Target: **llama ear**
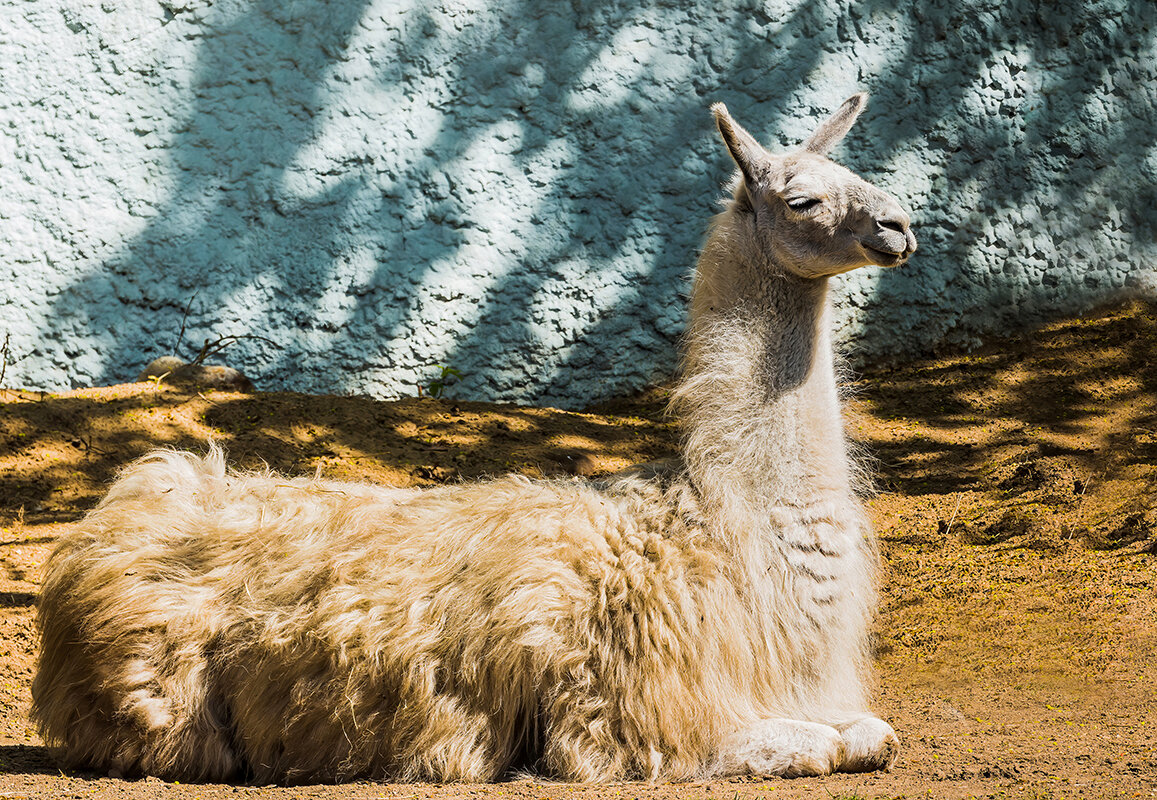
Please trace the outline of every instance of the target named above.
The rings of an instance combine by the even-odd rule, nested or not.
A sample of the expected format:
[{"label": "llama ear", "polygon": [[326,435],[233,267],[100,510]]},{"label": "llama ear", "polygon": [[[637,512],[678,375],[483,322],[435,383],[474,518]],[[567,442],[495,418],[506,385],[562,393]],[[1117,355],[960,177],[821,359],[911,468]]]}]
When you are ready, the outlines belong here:
[{"label": "llama ear", "polygon": [[720,134],[731,156],[741,171],[746,182],[749,186],[754,184],[756,176],[759,172],[758,165],[766,159],[767,153],[754,137],[734,121],[723,103],[714,103],[711,108]]},{"label": "llama ear", "polygon": [[819,126],[803,146],[803,150],[825,156],[839,141],[843,139],[867,104],[867,93],[859,93],[849,98],[826,120]]}]

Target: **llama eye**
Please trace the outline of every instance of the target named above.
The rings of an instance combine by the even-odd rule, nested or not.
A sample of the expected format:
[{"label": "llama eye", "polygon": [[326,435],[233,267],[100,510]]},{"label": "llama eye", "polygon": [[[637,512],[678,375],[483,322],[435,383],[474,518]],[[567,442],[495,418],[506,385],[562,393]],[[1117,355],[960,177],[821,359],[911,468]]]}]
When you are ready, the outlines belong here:
[{"label": "llama eye", "polygon": [[821,201],[816,198],[799,198],[786,201],[788,206],[794,211],[799,212],[806,211],[819,205]]}]

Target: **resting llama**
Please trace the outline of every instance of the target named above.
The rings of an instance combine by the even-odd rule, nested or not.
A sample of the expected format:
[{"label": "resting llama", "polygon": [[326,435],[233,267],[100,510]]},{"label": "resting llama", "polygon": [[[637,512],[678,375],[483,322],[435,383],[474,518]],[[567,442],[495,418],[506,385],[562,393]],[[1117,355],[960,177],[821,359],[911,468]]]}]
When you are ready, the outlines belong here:
[{"label": "resting llama", "polygon": [[717,104],[713,109],[720,133],[739,170],[732,199],[713,223],[695,274],[684,373],[673,403],[686,429],[683,459],[674,467],[598,482],[512,478],[421,491],[229,471],[217,447],[204,456],[158,451],[128,466],[102,502],[60,544],[49,563],[39,614],[42,647],[32,709],[44,737],[73,765],[180,780],[337,781],[359,778],[417,781],[492,781],[519,769],[570,781],[673,780],[752,773],[791,776],[883,769],[893,762],[899,745],[891,727],[866,711],[867,629],[874,602],[875,545],[854,491],[833,373],[826,295],[829,276],[870,264],[896,266],[916,248],[907,216],[894,199],[825,158],[866,104],[857,94],[821,125],[797,153],[771,156]]}]

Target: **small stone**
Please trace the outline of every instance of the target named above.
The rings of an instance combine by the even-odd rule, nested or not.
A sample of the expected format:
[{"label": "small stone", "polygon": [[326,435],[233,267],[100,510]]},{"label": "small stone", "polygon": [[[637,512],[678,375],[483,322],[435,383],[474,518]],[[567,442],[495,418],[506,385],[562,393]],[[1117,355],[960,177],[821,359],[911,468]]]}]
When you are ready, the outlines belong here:
[{"label": "small stone", "polygon": [[144,382],[168,376],[179,368],[185,366],[186,362],[179,358],[174,356],[163,356],[153,360],[146,367],[136,378],[136,382]]},{"label": "small stone", "polygon": [[245,375],[234,369],[223,365],[204,365],[187,363],[173,356],[165,356],[153,360],[137,378],[137,382],[156,380],[176,386],[207,388],[241,392],[253,392],[255,387]]},{"label": "small stone", "polygon": [[168,379],[177,384],[241,392],[252,392],[255,388],[252,382],[243,374],[237,370],[223,365],[199,365],[189,364],[174,371]]},{"label": "small stone", "polygon": [[600,472],[600,467],[596,459],[589,454],[583,453],[577,453],[567,457],[566,467],[571,474],[582,477],[590,477]]}]

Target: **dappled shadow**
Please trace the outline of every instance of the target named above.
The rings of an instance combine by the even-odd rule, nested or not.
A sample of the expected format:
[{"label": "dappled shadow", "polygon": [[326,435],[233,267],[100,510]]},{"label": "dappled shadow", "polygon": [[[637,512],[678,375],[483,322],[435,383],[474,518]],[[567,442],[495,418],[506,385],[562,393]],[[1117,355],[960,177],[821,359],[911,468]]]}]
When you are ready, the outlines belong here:
[{"label": "dappled shadow", "polygon": [[[712,135],[707,103],[725,99],[737,117],[774,145],[795,146],[815,119],[853,89],[868,89],[874,103],[837,155],[911,206],[922,248],[907,269],[849,277],[844,284],[842,338],[861,340],[864,359],[977,341],[979,331],[1021,327],[1119,292],[1153,238],[1155,193],[1147,160],[1154,110],[1137,99],[1137,60],[1152,38],[1153,5],[1143,0],[1106,0],[1039,13],[1037,3],[973,0],[943,7],[929,0],[801,3],[779,15],[752,1],[731,8],[627,6],[596,0],[561,8],[523,1],[456,17],[443,9],[403,6],[384,16],[360,0],[313,6],[260,0],[240,10],[224,8],[201,27],[188,103],[167,152],[173,189],[121,252],[56,295],[51,324],[88,338],[103,360],[98,376],[68,368],[73,384],[129,380],[148,359],[174,350],[184,324],[183,356],[207,337],[256,332],[232,347],[227,357],[264,387],[399,397],[446,363],[463,373],[457,396],[578,407],[670,376],[682,324],[684,280],[731,164]],[[1085,107],[1095,101],[1109,111],[1093,119]],[[1085,57],[1060,56],[1079,44]]]},{"label": "dappled shadow", "polygon": [[159,446],[196,447],[205,439],[205,429],[193,419],[166,419],[148,428],[144,423],[155,413],[165,414],[189,396],[170,391],[153,391],[134,396],[110,397],[11,395],[0,402],[0,465],[0,494],[4,516],[31,522],[67,521],[88,509],[129,460]]},{"label": "dappled shadow", "polygon": [[205,420],[228,437],[222,441],[242,465],[260,458],[295,473],[321,467],[333,477],[357,478],[366,475],[397,484],[444,482],[474,479],[514,472],[534,476],[608,472],[641,461],[657,460],[674,454],[675,424],[632,416],[594,415],[500,405],[424,400],[383,403],[363,398],[340,399],[276,393],[221,402],[205,412]]},{"label": "dappled shadow", "polygon": [[[903,110],[892,118],[875,118],[852,132],[847,146],[851,162],[871,175],[880,168],[868,159],[892,150],[891,164],[914,163],[903,156],[919,151],[921,175],[891,174],[896,190],[909,198],[921,249],[908,268],[881,273],[859,310],[864,362],[930,354],[943,346],[977,346],[986,334],[1024,330],[1139,290],[1152,277],[1157,233],[1157,176],[1151,161],[1157,107],[1136,95],[1140,72],[1157,40],[1157,6],[1145,0],[1103,0],[1093,3],[1063,2],[1046,7],[1030,1],[942,3],[915,0],[901,30],[903,43],[873,83],[875,107]],[[858,3],[866,20],[892,17],[895,6],[875,0]]]},{"label": "dappled shadow", "polygon": [[[886,490],[926,500],[930,536],[954,534],[973,544],[1012,544],[1053,547],[1063,540],[1079,539],[1098,548],[1115,549],[1149,538],[1157,529],[1153,488],[1157,478],[1157,306],[1138,302],[1055,323],[967,355],[948,356],[864,374],[850,420],[850,430],[875,456],[880,482]],[[1045,535],[1039,528],[1046,522],[1054,528]],[[875,418],[867,425],[863,413]]]},{"label": "dappled shadow", "polygon": [[[269,468],[292,475],[319,472],[330,478],[368,480],[403,486],[447,483],[513,472],[533,476],[598,475],[674,454],[675,424],[660,417],[661,404],[627,404],[599,415],[426,399],[387,403],[363,397],[312,396],[295,393],[242,394],[211,392],[196,394],[169,388],[137,386],[42,397],[27,395],[0,405],[0,521],[48,522],[73,520],[96,503],[118,471],[133,459],[161,446],[203,451],[211,440],[225,447],[232,464],[251,469]],[[31,539],[12,540],[13,545],[31,544]]]},{"label": "dappled shadow", "polygon": [[[60,776],[62,772],[59,764],[48,747],[35,745],[22,745],[2,744],[0,748],[0,772],[12,775],[24,774],[31,775],[47,775]],[[75,774],[92,777],[96,774],[89,772],[79,772]],[[9,792],[4,796],[17,797],[22,795]]]},{"label": "dappled shadow", "polygon": [[868,371],[861,380],[872,414],[894,422],[888,437],[870,441],[882,465],[882,474],[902,491],[908,490],[901,479],[905,467],[918,462],[933,484],[921,488],[939,491],[959,491],[974,488],[989,465],[1015,451],[1041,456],[1066,455],[1079,464],[1110,451],[1129,463],[1157,464],[1157,365],[1152,358],[1157,349],[1157,308],[1140,302],[1127,308],[1054,324],[973,353],[914,363],[883,371]]},{"label": "dappled shadow", "polygon": [[[956,355],[865,373],[857,383],[849,407],[849,433],[873,456],[868,465],[882,490],[925,503],[926,536],[957,535],[979,543],[1007,541],[1031,518],[1050,519],[1062,510],[1070,538],[1094,529],[1096,546],[1113,547],[1147,530],[1157,474],[1157,374],[1151,357],[1157,338],[1157,308],[1135,303],[1088,317],[1062,321],[969,355]],[[246,468],[374,481],[401,486],[435,485],[513,472],[534,476],[601,475],[635,464],[668,458],[677,451],[677,423],[663,415],[665,392],[604,404],[586,413],[430,399],[384,402],[362,397],[313,396],[296,393],[188,393],[162,384],[80,391],[64,395],[10,394],[0,409],[0,524],[70,520],[92,507],[121,467],[158,445],[203,450],[211,439],[224,445],[232,462]],[[4,551],[36,542],[6,533]]]},{"label": "dappled shadow", "polygon": [[[671,370],[681,311],[679,279],[691,263],[702,226],[688,226],[688,217],[705,218],[720,177],[681,170],[687,136],[710,127],[702,102],[682,100],[659,127],[625,112],[628,104],[596,101],[579,111],[567,97],[575,77],[591,67],[632,13],[593,1],[578,16],[545,11],[532,3],[507,5],[500,16],[517,21],[519,40],[557,43],[546,60],[511,45],[508,27],[471,26],[449,35],[435,12],[415,7],[393,27],[365,14],[364,4],[344,2],[335,18],[328,6],[279,11],[280,3],[260,2],[249,12],[217,24],[200,46],[190,116],[171,148],[178,181],[167,203],[117,258],[70,287],[55,301],[58,316],[94,331],[106,326],[109,304],[123,303],[129,318],[104,333],[105,382],[124,381],[151,357],[171,350],[189,310],[184,348],[224,333],[256,332],[268,338],[242,340],[230,352],[231,359],[267,389],[280,385],[310,391],[407,394],[437,360],[460,369],[462,396],[499,397],[576,405],[575,397],[609,397]],[[378,82],[371,108],[349,108],[333,78],[360,23],[375,32],[397,57],[370,61],[359,85]],[[641,191],[636,177],[637,159],[662,180]],[[641,303],[671,310],[643,323],[630,310]],[[645,251],[628,251],[640,223],[650,227]],[[440,73],[429,65],[445,60],[448,36],[456,56]],[[446,95],[444,110],[430,106],[429,92]],[[338,135],[350,137],[328,153],[323,141]],[[629,95],[651,82],[645,68]],[[311,159],[333,159],[321,173]],[[277,60],[292,50],[292,70]],[[517,216],[492,212],[496,201]]]}]

